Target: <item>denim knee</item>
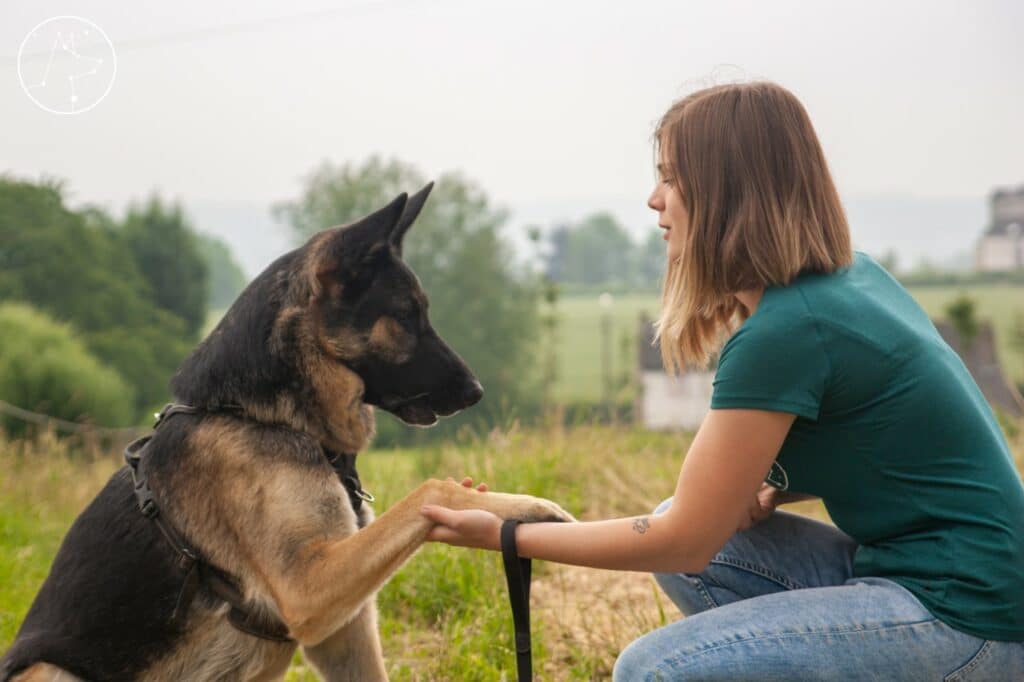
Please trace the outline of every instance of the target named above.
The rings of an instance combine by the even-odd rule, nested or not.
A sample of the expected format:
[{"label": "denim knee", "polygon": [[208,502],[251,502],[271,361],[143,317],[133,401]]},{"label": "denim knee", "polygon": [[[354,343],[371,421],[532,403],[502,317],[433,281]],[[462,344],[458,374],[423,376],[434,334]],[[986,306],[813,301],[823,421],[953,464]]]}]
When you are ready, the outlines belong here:
[{"label": "denim knee", "polygon": [[654,648],[649,643],[645,644],[643,636],[629,644],[621,651],[614,664],[612,674],[612,682],[632,682],[665,679],[660,673],[659,668],[660,662],[654,654]]}]

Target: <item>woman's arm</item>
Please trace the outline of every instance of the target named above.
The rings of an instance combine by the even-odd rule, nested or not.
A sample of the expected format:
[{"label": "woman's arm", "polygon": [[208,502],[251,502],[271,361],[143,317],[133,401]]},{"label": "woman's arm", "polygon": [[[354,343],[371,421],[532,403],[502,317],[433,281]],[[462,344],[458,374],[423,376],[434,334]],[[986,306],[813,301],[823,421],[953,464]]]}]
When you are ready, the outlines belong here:
[{"label": "woman's arm", "polygon": [[[708,412],[683,462],[672,506],[665,513],[574,524],[542,523],[521,525],[517,532],[517,545],[521,556],[599,568],[664,572],[700,572],[738,528],[749,526],[749,509],[796,415],[787,413],[745,409],[718,409]],[[424,514],[441,524],[432,531],[430,539],[466,546],[499,549],[500,518],[478,510],[459,512],[437,507],[426,507]]]}]

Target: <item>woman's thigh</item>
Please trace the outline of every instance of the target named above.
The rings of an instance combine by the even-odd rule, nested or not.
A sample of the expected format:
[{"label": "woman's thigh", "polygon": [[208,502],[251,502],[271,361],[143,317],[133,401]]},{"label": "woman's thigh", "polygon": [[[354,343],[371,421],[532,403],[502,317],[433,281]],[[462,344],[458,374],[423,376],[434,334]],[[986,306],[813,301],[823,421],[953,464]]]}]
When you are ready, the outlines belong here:
[{"label": "woman's thigh", "polygon": [[[841,585],[853,576],[853,558],[858,543],[833,526],[791,513],[776,511],[768,518],[742,531],[737,532],[715,556],[704,571],[698,574],[655,574],[656,581],[684,614],[691,615],[710,608],[757,596],[795,589]],[[671,498],[657,507],[655,514],[664,512],[671,503]]]},{"label": "woman's thigh", "polygon": [[1024,643],[989,642],[958,631],[935,619],[907,589],[884,578],[853,578],[838,586],[787,590],[744,599],[701,612],[654,631],[629,644],[615,664],[614,679],[622,681],[661,680],[760,680],[765,682],[812,680],[882,680],[896,682],[903,680],[1024,680]]}]

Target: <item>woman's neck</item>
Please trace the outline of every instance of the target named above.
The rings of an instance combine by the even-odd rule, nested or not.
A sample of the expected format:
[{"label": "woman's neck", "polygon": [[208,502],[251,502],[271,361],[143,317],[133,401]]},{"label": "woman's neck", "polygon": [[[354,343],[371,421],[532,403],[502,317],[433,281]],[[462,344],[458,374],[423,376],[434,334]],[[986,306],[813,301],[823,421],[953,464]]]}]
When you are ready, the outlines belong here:
[{"label": "woman's neck", "polygon": [[759,289],[746,290],[737,292],[734,294],[739,301],[748,310],[748,316],[753,314],[763,294],[764,288],[757,288]]}]

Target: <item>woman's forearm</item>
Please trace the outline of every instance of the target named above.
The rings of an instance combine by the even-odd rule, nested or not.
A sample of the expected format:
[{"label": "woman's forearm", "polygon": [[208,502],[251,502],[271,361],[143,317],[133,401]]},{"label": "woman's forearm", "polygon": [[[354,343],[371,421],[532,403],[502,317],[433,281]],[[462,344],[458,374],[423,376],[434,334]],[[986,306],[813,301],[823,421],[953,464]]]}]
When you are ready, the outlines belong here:
[{"label": "woman's forearm", "polygon": [[520,525],[517,530],[517,548],[521,556],[596,568],[653,572],[701,572],[711,557],[705,558],[693,539],[684,538],[670,523],[667,514],[575,523],[533,523]]}]

